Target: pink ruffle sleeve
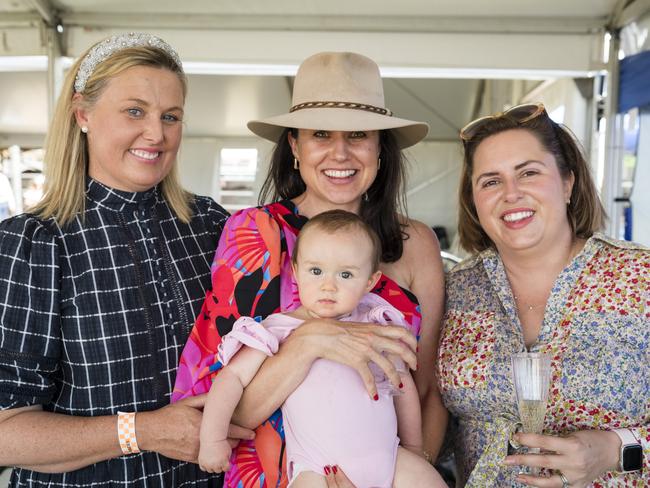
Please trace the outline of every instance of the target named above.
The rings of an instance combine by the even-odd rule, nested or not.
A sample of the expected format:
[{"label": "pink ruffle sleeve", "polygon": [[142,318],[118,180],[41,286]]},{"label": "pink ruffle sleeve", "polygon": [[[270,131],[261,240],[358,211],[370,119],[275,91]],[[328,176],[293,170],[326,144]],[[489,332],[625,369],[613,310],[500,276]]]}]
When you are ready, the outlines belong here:
[{"label": "pink ruffle sleeve", "polygon": [[242,317],[236,320],[231,331],[223,337],[217,351],[217,358],[224,366],[227,365],[234,355],[240,350],[242,346],[247,346],[253,348],[262,352],[268,356],[271,356],[277,352],[279,345],[279,339],[275,336],[260,323],[249,317]]},{"label": "pink ruffle sleeve", "polygon": [[279,345],[302,321],[278,314],[273,314],[260,323],[249,317],[242,317],[236,320],[231,331],[223,337],[217,351],[217,359],[225,366],[244,345],[260,351],[268,356],[272,356],[278,351]]},{"label": "pink ruffle sleeve", "polygon": [[366,316],[363,321],[372,322],[385,325],[391,325],[402,326],[408,329],[408,324],[403,314],[391,304],[381,297],[373,293],[369,293],[362,298],[356,312]]},{"label": "pink ruffle sleeve", "polygon": [[404,319],[404,315],[392,306],[387,304],[374,307],[368,314],[369,321],[387,325],[393,325],[402,326],[406,328],[408,327]]}]

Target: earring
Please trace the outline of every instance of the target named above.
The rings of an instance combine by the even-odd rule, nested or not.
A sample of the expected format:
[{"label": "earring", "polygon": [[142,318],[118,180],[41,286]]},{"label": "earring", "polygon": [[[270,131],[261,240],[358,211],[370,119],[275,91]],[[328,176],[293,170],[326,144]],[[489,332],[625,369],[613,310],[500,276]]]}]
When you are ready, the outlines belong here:
[{"label": "earring", "polygon": [[381,167],[381,158],[378,158],[378,164],[377,171],[379,171]]},{"label": "earring", "polygon": [[366,200],[366,203],[369,199],[368,194],[369,193],[365,192],[363,198],[365,202]]},{"label": "earring", "polygon": [[294,161],[293,168],[295,170],[299,170],[299,162],[296,157],[295,159],[294,157]]},{"label": "earring", "polygon": [[88,132],[88,127],[86,126],[81,126],[81,132],[85,134],[89,133]]}]

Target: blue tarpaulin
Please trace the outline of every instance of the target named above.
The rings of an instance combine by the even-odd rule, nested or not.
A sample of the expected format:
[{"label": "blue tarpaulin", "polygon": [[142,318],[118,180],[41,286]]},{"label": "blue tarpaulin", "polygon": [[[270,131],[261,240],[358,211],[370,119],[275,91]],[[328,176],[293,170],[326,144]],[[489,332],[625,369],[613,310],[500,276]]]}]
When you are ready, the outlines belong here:
[{"label": "blue tarpaulin", "polygon": [[643,51],[643,52],[623,58],[620,62],[618,113],[625,112],[633,108],[644,106],[650,104],[650,51]]}]

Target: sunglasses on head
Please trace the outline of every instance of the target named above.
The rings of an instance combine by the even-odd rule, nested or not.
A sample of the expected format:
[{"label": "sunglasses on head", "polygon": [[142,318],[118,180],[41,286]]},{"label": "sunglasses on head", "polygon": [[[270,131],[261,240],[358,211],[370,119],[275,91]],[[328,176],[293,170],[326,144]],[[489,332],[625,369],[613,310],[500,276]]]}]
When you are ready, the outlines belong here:
[{"label": "sunglasses on head", "polygon": [[481,117],[472,121],[462,128],[460,132],[460,138],[465,142],[471,140],[482,127],[489,122],[504,117],[514,119],[517,123],[522,124],[531,120],[546,112],[544,105],[540,102],[535,104],[523,104],[512,107],[503,112],[499,112],[495,114]]}]

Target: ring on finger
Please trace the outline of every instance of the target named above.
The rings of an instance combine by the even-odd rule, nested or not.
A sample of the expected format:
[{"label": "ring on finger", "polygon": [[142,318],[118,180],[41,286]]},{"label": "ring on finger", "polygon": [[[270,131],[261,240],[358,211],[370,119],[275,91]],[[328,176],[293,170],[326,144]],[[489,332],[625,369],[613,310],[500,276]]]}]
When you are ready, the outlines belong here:
[{"label": "ring on finger", "polygon": [[568,480],[564,474],[560,471],[558,471],[559,476],[562,482],[562,488],[569,488],[570,486],[570,484]]}]

